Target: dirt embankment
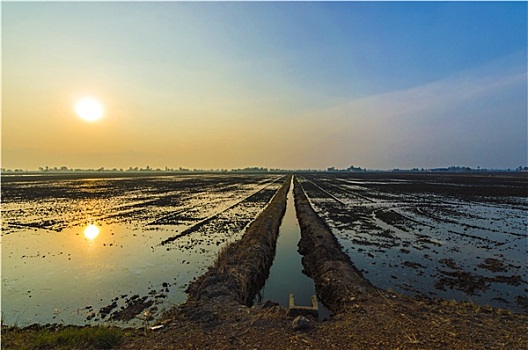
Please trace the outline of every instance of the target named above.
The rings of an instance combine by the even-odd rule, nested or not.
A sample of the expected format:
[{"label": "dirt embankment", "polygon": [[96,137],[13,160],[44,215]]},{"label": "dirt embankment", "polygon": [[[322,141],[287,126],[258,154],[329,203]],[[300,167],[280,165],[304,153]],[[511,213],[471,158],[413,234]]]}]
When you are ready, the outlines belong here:
[{"label": "dirt embankment", "polygon": [[377,289],[369,283],[351,261],[348,255],[343,252],[336,238],[323,220],[318,216],[309,203],[299,182],[294,180],[295,207],[301,230],[301,239],[299,243],[299,251],[303,256],[302,261],[306,274],[314,280],[316,291],[323,303],[335,313],[342,311],[348,305],[353,305],[367,298],[370,299],[379,297]]},{"label": "dirt embankment", "polygon": [[181,307],[194,319],[204,318],[204,312],[208,314],[205,318],[211,321],[217,319],[211,307],[220,303],[233,305],[238,304],[250,306],[255,296],[263,286],[267,277],[274,258],[277,239],[282,218],[286,208],[286,197],[290,187],[291,176],[288,177],[266,208],[247,229],[243,237],[238,241],[229,245],[220,252],[215,263],[206,273],[190,284],[187,290],[189,300]]}]

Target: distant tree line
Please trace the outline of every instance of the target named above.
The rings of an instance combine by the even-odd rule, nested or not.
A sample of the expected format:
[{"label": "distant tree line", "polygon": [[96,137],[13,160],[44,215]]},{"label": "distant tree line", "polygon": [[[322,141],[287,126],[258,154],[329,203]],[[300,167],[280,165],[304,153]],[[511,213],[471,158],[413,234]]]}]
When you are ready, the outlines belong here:
[{"label": "distant tree line", "polygon": [[[528,171],[528,167],[519,166],[518,168],[514,169],[493,169],[481,168],[479,165],[477,168],[473,168],[466,166],[451,166],[446,168],[441,168],[423,169],[414,168],[409,171],[414,172],[479,172],[502,171],[516,171],[521,172]],[[397,169],[392,170],[395,171],[402,171]]]},{"label": "distant tree line", "polygon": [[366,169],[359,167],[351,166],[345,169],[339,169],[332,167],[327,168],[326,172],[486,172],[503,171],[528,172],[528,166],[520,166],[514,169],[493,169],[481,168],[479,165],[477,168],[473,168],[466,166],[453,166],[442,168],[423,168],[401,169],[397,168],[390,170],[382,170]]},{"label": "distant tree line", "polygon": [[331,167],[327,168],[327,171],[330,172],[362,172],[367,171],[367,170],[360,167],[356,167],[352,165],[351,166],[345,169],[336,169],[335,167]]},{"label": "distant tree line", "polygon": [[[210,172],[219,173],[226,173],[230,172],[241,173],[274,173],[297,172],[393,172],[491,172],[497,171],[502,172],[528,172],[528,166],[520,166],[514,169],[488,169],[479,167],[473,168],[466,166],[453,166],[442,168],[431,168],[429,169],[423,168],[401,169],[397,168],[390,170],[383,170],[367,169],[352,165],[345,169],[339,169],[332,166],[325,170],[317,169],[288,169],[257,167],[249,167],[233,169],[190,169],[181,167],[177,168],[152,168],[148,165],[145,167],[129,167],[128,169],[118,168],[107,168],[103,167],[97,168],[87,168],[83,169],[77,168],[68,168],[67,166],[55,167],[44,166],[38,168],[38,172],[45,173],[60,173],[83,172],[118,173],[122,172],[129,173],[187,173],[191,172],[198,173],[206,173]],[[11,169],[1,168],[1,173],[35,173],[35,171],[31,171],[20,169]]]}]

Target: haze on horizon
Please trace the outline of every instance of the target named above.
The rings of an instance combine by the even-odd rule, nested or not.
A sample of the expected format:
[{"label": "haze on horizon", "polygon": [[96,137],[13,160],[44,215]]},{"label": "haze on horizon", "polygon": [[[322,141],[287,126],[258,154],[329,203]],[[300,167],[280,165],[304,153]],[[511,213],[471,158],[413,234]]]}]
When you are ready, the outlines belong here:
[{"label": "haze on horizon", "polygon": [[[313,2],[184,2],[3,2],[2,7],[2,168],[36,169],[41,166],[80,168],[124,168],[148,165],[153,168],[239,168],[249,166],[292,169],[359,166],[380,169],[460,165],[487,168],[514,168],[527,165],[527,2],[337,2],[333,3]],[[104,105],[104,117],[90,124],[75,116],[75,103],[82,96],[94,96]]]}]

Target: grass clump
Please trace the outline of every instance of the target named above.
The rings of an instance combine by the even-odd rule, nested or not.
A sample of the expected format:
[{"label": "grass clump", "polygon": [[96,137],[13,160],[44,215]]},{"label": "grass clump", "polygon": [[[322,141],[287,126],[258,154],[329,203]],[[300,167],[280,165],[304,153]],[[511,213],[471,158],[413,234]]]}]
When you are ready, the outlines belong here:
[{"label": "grass clump", "polygon": [[12,327],[4,327],[2,330],[2,349],[26,349],[30,350],[35,349],[112,349],[122,343],[125,335],[123,330],[115,327],[101,326],[87,327],[65,326],[46,327],[41,326],[37,327],[24,328]]}]

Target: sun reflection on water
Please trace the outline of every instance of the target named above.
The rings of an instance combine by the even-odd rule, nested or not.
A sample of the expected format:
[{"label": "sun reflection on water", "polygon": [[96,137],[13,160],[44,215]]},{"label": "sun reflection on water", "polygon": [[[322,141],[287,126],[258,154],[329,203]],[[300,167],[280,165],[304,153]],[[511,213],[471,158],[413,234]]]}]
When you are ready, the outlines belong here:
[{"label": "sun reflection on water", "polygon": [[84,235],[87,239],[92,240],[96,238],[99,235],[100,231],[98,227],[94,224],[89,224],[84,230]]}]

